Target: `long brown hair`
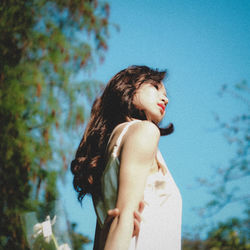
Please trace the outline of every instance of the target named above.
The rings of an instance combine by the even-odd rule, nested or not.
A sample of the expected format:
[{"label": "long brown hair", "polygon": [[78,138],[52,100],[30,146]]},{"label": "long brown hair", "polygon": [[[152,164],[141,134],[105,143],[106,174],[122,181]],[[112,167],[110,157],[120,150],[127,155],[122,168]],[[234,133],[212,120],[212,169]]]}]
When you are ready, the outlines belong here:
[{"label": "long brown hair", "polygon": [[[127,118],[133,118],[142,120],[146,120],[145,113],[141,110],[137,109],[133,103],[133,98],[138,88],[145,82],[149,82],[153,84],[160,84],[166,75],[166,71],[162,71],[154,70],[146,66],[131,66],[117,73],[109,82],[104,90],[103,94],[95,100],[91,110],[91,116],[77,151],[74,159],[71,164],[71,170],[74,176],[73,183],[75,189],[78,193],[78,199],[80,203],[86,194],[98,195],[100,191],[100,180],[105,167],[104,158],[107,145],[109,138],[114,128],[119,124],[127,121]],[[159,128],[162,136],[173,132],[173,124],[171,122],[166,129]]]}]

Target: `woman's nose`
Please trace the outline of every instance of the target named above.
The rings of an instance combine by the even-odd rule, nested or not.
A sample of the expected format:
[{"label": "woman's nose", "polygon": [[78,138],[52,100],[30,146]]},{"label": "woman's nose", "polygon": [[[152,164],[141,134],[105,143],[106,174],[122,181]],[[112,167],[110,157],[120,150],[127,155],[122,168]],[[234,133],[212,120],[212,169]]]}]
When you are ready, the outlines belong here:
[{"label": "woman's nose", "polygon": [[168,103],[168,99],[164,94],[162,97],[162,100],[165,104],[166,106]]}]

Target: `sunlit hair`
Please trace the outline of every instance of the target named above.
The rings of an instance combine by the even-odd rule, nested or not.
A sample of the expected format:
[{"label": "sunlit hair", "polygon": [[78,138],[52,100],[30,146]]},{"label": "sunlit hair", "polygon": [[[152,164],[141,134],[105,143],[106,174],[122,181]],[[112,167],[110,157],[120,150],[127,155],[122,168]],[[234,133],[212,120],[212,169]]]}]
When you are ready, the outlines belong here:
[{"label": "sunlit hair", "polygon": [[[74,159],[71,164],[71,170],[74,176],[73,184],[75,189],[78,193],[78,199],[80,203],[86,194],[90,194],[94,196],[99,194],[100,190],[100,180],[105,167],[105,154],[109,138],[114,128],[119,124],[125,122],[130,118],[146,120],[145,112],[135,107],[133,103],[133,98],[138,88],[145,82],[155,85],[161,84],[166,74],[166,71],[153,70],[146,66],[131,66],[117,73],[109,82],[104,90],[102,95],[95,100],[91,110],[91,116],[82,139],[78,148]],[[173,132],[173,125],[172,123],[166,128],[159,128],[162,135],[167,135]]]}]

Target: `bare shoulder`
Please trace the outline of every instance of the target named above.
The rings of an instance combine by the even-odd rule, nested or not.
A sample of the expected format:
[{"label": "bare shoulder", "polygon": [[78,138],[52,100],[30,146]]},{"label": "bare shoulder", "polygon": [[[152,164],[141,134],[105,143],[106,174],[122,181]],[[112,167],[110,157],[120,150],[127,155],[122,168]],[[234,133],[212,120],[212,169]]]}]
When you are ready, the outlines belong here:
[{"label": "bare shoulder", "polygon": [[128,147],[131,149],[129,150],[134,149],[138,150],[138,148],[141,148],[145,152],[149,150],[151,151],[156,149],[155,148],[158,146],[158,142],[160,137],[160,132],[157,126],[151,122],[149,121],[140,121],[142,122],[137,122],[131,125],[124,137],[124,139],[122,143],[122,147]]},{"label": "bare shoulder", "polygon": [[158,140],[160,136],[160,132],[158,127],[153,123],[149,121],[140,121],[142,122],[137,122],[131,125],[131,128],[128,130],[127,137],[131,138],[132,137],[137,137],[144,136],[148,138],[158,138]]}]

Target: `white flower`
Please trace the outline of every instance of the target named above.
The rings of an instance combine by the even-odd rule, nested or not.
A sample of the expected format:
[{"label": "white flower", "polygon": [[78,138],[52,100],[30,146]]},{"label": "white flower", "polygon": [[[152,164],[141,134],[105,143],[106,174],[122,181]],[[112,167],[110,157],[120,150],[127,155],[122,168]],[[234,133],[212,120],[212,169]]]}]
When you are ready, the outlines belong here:
[{"label": "white flower", "polygon": [[34,225],[33,230],[34,232],[33,237],[36,238],[40,235],[43,234],[43,238],[44,237],[46,242],[50,242],[52,234],[52,225],[54,225],[56,220],[56,216],[55,215],[52,221],[50,220],[50,216],[47,216],[45,221],[41,223],[38,223]]},{"label": "white flower", "polygon": [[68,244],[65,243],[65,244],[60,245],[58,250],[71,250],[71,249]]},{"label": "white flower", "polygon": [[34,232],[33,237],[36,238],[41,234],[42,234],[42,223],[38,223],[34,225],[33,230]]}]

